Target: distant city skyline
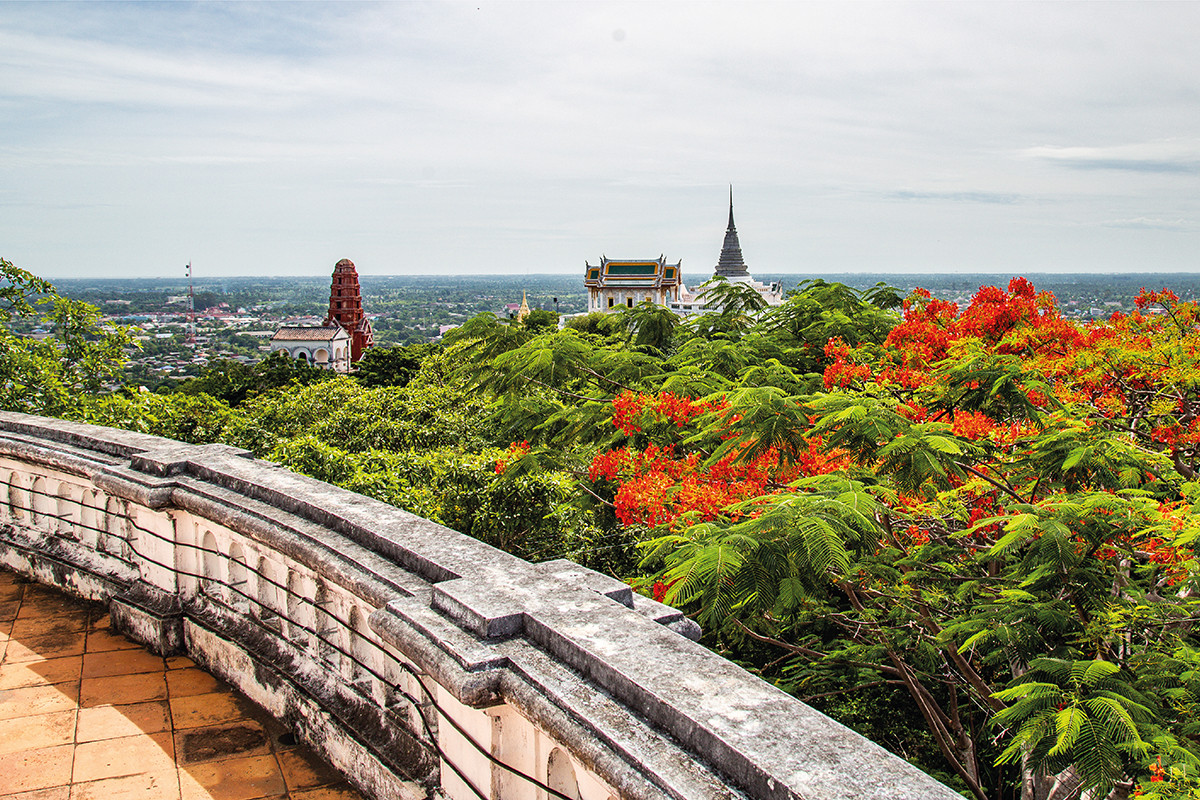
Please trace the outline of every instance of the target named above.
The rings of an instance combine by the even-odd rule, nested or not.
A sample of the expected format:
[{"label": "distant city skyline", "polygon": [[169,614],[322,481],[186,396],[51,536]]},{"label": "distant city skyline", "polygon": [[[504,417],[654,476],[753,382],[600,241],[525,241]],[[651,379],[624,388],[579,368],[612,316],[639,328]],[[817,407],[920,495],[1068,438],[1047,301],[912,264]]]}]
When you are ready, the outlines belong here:
[{"label": "distant city skyline", "polygon": [[362,275],[471,274],[570,274],[601,257],[682,260],[686,275],[712,274],[723,243],[730,183],[743,254],[752,274],[1200,272],[1200,58],[1193,38],[1200,25],[1199,3],[297,3],[10,3],[0,3],[0,256],[45,277],[172,278],[191,260],[198,276],[329,275],[338,259],[350,258]]}]

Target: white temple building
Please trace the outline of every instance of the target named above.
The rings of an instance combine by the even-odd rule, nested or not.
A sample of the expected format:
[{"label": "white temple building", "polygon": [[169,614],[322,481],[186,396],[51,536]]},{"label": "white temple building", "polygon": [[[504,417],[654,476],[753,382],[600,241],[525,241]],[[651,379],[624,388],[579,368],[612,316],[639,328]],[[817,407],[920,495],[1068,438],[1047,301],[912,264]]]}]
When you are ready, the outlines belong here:
[{"label": "white temple building", "polygon": [[312,365],[342,373],[349,372],[351,363],[351,337],[339,324],[323,327],[280,327],[270,339],[270,352],[281,350],[287,352],[290,357],[305,360]]},{"label": "white temple building", "polygon": [[681,261],[670,265],[661,254],[658,260],[610,260],[602,256],[599,265],[592,265],[585,261],[585,285],[588,290],[588,312],[614,312],[633,307],[647,300],[662,306],[679,299],[682,285],[681,274]]},{"label": "white temple building", "polygon": [[[610,260],[602,256],[599,264],[593,265],[585,261],[585,286],[588,290],[588,313],[615,313],[647,301],[666,306],[677,314],[684,317],[722,311],[720,307],[708,305],[703,288],[689,290],[682,280],[681,262],[668,263],[661,254],[657,260]],[[765,284],[752,278],[744,261],[734,220],[731,189],[728,224],[721,252],[713,276],[748,285],[761,295],[768,307],[783,305],[782,282]],[[563,316],[560,325],[567,320]]]}]

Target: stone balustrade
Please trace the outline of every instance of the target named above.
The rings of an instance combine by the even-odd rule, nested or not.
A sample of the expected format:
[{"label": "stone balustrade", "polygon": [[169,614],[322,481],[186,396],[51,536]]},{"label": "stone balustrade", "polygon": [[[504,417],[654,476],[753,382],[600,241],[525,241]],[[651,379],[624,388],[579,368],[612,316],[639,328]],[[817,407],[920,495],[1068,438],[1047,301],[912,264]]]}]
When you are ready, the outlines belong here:
[{"label": "stone balustrade", "polygon": [[949,800],[960,796],[886,751],[700,646],[697,626],[677,611],[634,594],[625,584],[566,561],[532,564],[388,505],[294,473],[224,445],[194,446],[131,432],[0,412],[0,564],[78,595],[108,603],[114,626],[162,654],[186,654],[239,689],[292,729],[371,797],[465,800],[594,800],[755,798]]}]

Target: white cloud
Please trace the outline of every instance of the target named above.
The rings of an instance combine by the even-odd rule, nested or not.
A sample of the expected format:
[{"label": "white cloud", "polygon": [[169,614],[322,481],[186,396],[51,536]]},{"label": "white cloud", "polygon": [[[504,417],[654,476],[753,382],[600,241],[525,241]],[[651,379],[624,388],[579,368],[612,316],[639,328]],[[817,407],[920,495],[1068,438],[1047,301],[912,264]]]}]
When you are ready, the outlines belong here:
[{"label": "white cloud", "polygon": [[1024,151],[1025,156],[1076,169],[1123,170],[1136,172],[1193,174],[1200,171],[1200,139],[1172,139],[1107,146],[1043,146],[1031,148]]},{"label": "white cloud", "polygon": [[1158,230],[1188,232],[1193,232],[1198,229],[1197,224],[1189,220],[1181,219],[1168,220],[1139,217],[1138,218],[1109,220],[1100,224],[1105,227],[1151,230]]}]

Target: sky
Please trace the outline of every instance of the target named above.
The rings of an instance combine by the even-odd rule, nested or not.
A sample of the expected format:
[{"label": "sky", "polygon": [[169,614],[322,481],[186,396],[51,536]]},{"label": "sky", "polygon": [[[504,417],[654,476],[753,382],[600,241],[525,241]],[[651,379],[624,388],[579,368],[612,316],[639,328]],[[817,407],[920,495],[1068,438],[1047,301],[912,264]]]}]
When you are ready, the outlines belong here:
[{"label": "sky", "polygon": [[583,273],[585,260],[667,257],[693,276],[710,275],[721,251],[731,186],[743,254],[751,272],[813,275],[849,273],[1200,272],[1200,3],[731,3],[485,2],[466,3],[0,3],[0,256],[45,277],[175,278],[190,260],[197,275],[323,275],[341,258],[352,258],[362,275]]}]

